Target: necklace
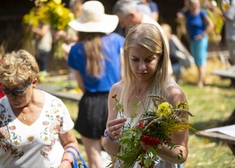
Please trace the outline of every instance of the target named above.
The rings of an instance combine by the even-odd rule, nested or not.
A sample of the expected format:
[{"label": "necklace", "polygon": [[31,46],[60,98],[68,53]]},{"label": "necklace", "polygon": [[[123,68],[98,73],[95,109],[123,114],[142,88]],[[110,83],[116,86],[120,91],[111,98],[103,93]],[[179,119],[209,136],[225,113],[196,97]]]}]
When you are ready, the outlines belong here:
[{"label": "necklace", "polygon": [[136,94],[135,95],[137,99],[141,98],[145,93],[146,95],[147,88],[142,94],[138,94],[137,96],[137,87],[135,85],[135,92]]},{"label": "necklace", "polygon": [[22,115],[23,120],[26,121],[26,119],[24,115]]}]

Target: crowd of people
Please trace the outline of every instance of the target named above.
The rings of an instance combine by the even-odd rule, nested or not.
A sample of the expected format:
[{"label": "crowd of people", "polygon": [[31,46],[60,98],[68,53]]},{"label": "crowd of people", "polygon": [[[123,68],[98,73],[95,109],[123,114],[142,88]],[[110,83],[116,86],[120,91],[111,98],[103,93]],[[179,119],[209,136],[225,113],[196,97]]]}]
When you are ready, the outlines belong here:
[{"label": "crowd of people", "polygon": [[[52,43],[52,37],[49,24],[42,24],[38,27],[33,27],[32,31],[37,34],[39,40],[37,47],[40,56],[39,60],[23,49],[18,51],[5,54],[0,65],[0,83],[2,97],[0,101],[0,167],[41,167],[73,167],[74,161],[77,157],[78,143],[73,133],[73,129],[79,132],[88,158],[88,167],[93,168],[103,168],[101,152],[102,148],[111,156],[113,167],[120,168],[121,160],[113,160],[113,156],[121,152],[119,140],[125,125],[130,124],[130,118],[134,102],[141,102],[145,106],[137,106],[135,113],[135,125],[144,111],[143,107],[150,108],[154,105],[148,101],[147,95],[156,94],[166,97],[167,101],[174,106],[179,102],[187,103],[187,99],[180,87],[181,79],[181,72],[184,67],[179,57],[179,53],[185,57],[189,54],[193,56],[195,64],[198,69],[198,87],[203,87],[205,83],[205,70],[208,46],[208,34],[213,28],[213,23],[205,11],[201,9],[199,0],[185,0],[185,10],[177,14],[178,18],[185,19],[190,48],[189,52],[183,52],[179,46],[183,46],[179,39],[173,34],[171,26],[167,23],[158,23],[160,14],[157,4],[150,0],[118,0],[114,5],[112,14],[106,14],[104,5],[98,1],[86,1],[76,0],[71,3],[71,9],[77,18],[68,24],[69,30],[58,31],[55,37],[67,39],[65,43],[61,46],[65,53],[65,59],[83,95],[78,104],[78,116],[74,124],[66,107],[60,99],[36,88],[38,80],[37,76],[40,71],[47,71]],[[157,153],[162,160],[154,166],[158,168],[164,168],[169,167],[180,168],[187,159],[188,153],[188,129],[177,134],[171,134],[172,141],[179,147],[171,150],[163,144],[161,149],[157,149]],[[226,37],[230,54],[230,64],[235,65],[234,48],[230,47],[234,44],[234,10],[232,10],[235,1],[231,0],[231,9],[224,11],[226,19]],[[116,108],[116,101],[111,97],[117,93],[117,98],[123,105],[123,117]],[[178,161],[176,154],[178,150],[183,152],[182,158]],[[133,168],[142,167],[138,163],[134,163]],[[182,114],[181,118],[188,119],[187,114]],[[147,148],[143,143],[143,149]]]}]

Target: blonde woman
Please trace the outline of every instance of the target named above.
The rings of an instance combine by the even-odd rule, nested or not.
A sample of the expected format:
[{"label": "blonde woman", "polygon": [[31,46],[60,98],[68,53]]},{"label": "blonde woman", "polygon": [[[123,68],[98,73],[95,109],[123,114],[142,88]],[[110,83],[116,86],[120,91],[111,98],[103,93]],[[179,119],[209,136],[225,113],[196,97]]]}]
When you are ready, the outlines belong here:
[{"label": "blonde woman", "polygon": [[[122,135],[123,126],[130,124],[131,120],[130,116],[132,115],[132,106],[134,102],[142,102],[144,106],[140,105],[135,111],[136,116],[132,125],[132,126],[136,124],[141,115],[144,111],[143,107],[149,109],[154,106],[151,101],[147,99],[147,94],[158,94],[166,97],[167,101],[173,105],[177,105],[178,101],[187,102],[185,95],[179,86],[169,77],[168,72],[169,51],[167,45],[168,42],[164,36],[161,28],[152,24],[142,23],[143,24],[138,24],[129,29],[125,40],[124,49],[124,71],[123,80],[117,83],[111,88],[108,101],[109,109],[109,114],[105,132],[106,137],[102,142],[104,149],[111,155],[116,155],[119,151],[120,147],[118,140]],[[173,134],[172,139],[175,144],[180,146],[179,147],[170,151],[166,146],[162,145],[162,149],[156,149],[159,156],[163,162],[159,162],[156,166],[157,168],[170,167],[177,167],[177,163],[182,163],[187,159],[188,151],[188,131],[186,130],[178,134]],[[124,117],[120,117],[119,113],[115,107],[116,103],[112,96],[117,93],[117,97],[123,105],[124,109],[123,113]],[[183,151],[183,156],[181,160],[176,160],[176,155],[179,151],[179,149]],[[122,164],[118,161],[113,165],[117,168]],[[137,168],[141,166],[137,163],[132,167]],[[188,119],[188,115],[182,115],[186,120]]]}]

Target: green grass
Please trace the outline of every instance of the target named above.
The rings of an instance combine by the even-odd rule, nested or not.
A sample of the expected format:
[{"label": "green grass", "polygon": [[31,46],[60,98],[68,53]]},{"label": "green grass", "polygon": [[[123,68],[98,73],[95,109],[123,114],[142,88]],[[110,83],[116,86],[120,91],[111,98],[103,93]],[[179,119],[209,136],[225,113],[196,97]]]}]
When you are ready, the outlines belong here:
[{"label": "green grass", "polygon": [[[225,67],[219,62],[217,58],[209,58],[207,66],[207,74],[206,81],[207,85],[203,88],[196,88],[193,84],[197,78],[195,74],[196,70],[195,66],[183,72],[182,76],[184,85],[182,83],[181,87],[185,93],[186,97],[187,97],[190,110],[193,113],[194,117],[191,117],[189,121],[198,131],[218,126],[221,122],[227,119],[235,108],[235,89],[228,88],[230,80],[221,80],[219,77],[211,75],[211,71],[215,69],[221,69]],[[234,156],[231,151],[227,144],[212,141],[212,140],[200,137],[195,136],[195,133],[190,131],[188,144],[189,148],[189,153],[187,161],[183,164],[185,168],[230,168],[235,167],[235,161]],[[65,103],[69,110],[72,118],[75,122],[77,115],[78,107],[77,103],[68,100],[64,100]],[[82,155],[86,161],[86,156],[83,145],[80,145],[80,151]],[[76,136],[79,138],[81,136],[75,131]]]},{"label": "green grass", "polygon": [[[191,117],[189,121],[198,131],[218,126],[221,122],[227,119],[231,114],[234,108],[235,102],[234,104],[235,94],[235,89],[230,89],[225,86],[206,86],[201,89],[189,84],[180,85],[184,91],[187,98],[190,109],[194,116],[195,117]],[[189,155],[187,161],[183,164],[187,168],[193,168],[197,167],[204,168],[219,168],[221,167],[226,168],[230,168],[235,167],[235,161],[234,156],[231,151],[227,144],[220,143],[212,141],[208,139],[195,136],[195,132],[190,132],[189,139]],[[69,110],[72,118],[75,122],[77,115],[78,107],[76,102],[71,101],[67,100],[63,100]],[[83,145],[80,145],[80,150],[82,155],[86,161],[86,156]],[[76,137],[80,137],[79,133],[75,131]]]},{"label": "green grass", "polygon": [[[202,89],[200,89],[191,85],[182,85],[182,89],[183,89],[187,97],[190,109],[190,110],[195,116],[190,118],[190,122],[198,131],[210,128],[219,126],[219,124],[228,118],[231,114],[235,107],[234,101],[235,97],[235,89],[230,89],[225,87],[211,86],[207,86]],[[221,168],[219,167],[230,168],[235,167],[235,163],[234,156],[231,151],[227,144],[222,143],[214,142],[209,139],[198,137],[192,132],[190,132],[189,139],[189,153],[188,160],[184,163],[185,167],[190,168],[200,167],[201,168]]]}]

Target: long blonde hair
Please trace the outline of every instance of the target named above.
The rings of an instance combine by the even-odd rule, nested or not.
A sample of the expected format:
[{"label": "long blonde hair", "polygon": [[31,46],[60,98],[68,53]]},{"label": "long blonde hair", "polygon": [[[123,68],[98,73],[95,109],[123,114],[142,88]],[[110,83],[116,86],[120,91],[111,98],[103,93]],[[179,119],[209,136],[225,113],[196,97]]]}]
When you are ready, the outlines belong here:
[{"label": "long blonde hair", "polygon": [[[135,81],[135,77],[131,69],[129,59],[129,49],[136,44],[146,48],[154,54],[159,55],[160,57],[155,74],[153,81],[147,93],[148,94],[156,94],[160,95],[165,96],[166,92],[166,88],[168,76],[169,48],[167,39],[164,34],[160,26],[155,25],[146,23],[141,23],[143,24],[138,24],[129,29],[127,33],[126,38],[124,45],[124,53],[123,57],[124,61],[123,62],[124,66],[123,85],[120,101],[124,104],[124,110],[127,106],[128,100],[130,96],[130,92],[133,85]],[[149,108],[153,105],[151,101],[144,101],[144,108]]]}]

